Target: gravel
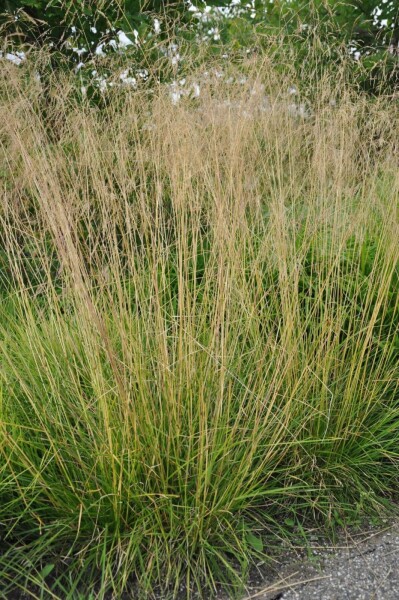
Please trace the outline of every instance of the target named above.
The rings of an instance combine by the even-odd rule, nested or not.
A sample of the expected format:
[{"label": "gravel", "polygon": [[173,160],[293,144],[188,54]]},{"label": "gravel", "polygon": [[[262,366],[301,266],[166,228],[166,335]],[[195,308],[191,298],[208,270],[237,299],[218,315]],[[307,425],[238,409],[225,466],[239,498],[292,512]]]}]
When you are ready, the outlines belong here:
[{"label": "gravel", "polygon": [[265,587],[252,588],[244,600],[390,600],[399,600],[399,523],[382,531],[364,533],[356,537],[352,536],[340,541],[336,547],[328,548],[317,544],[309,548],[310,558],[298,557],[287,564],[284,559],[280,566],[280,575],[272,579],[269,574],[264,580]]}]

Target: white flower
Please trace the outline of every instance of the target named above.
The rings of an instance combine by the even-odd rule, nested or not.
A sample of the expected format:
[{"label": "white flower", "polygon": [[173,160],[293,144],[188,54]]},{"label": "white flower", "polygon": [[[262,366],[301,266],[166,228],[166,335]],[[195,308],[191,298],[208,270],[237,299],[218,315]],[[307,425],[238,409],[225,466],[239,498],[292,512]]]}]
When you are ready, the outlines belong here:
[{"label": "white flower", "polygon": [[99,78],[98,81],[100,91],[103,92],[106,90],[107,86],[107,80],[106,82],[105,78]]},{"label": "white flower", "polygon": [[216,41],[220,40],[220,35],[219,31],[217,27],[213,27],[208,30],[208,35],[213,37],[214,41]]},{"label": "white flower", "polygon": [[145,80],[148,78],[149,74],[147,69],[137,69],[136,71],[136,75],[141,78]]},{"label": "white flower", "polygon": [[26,56],[24,52],[16,52],[14,53],[6,53],[5,58],[7,60],[18,66],[23,62],[26,60]]},{"label": "white flower", "polygon": [[119,77],[124,85],[127,85],[135,88],[137,86],[137,82],[136,78],[130,76],[129,73],[129,69],[127,69],[121,73]]},{"label": "white flower", "polygon": [[177,105],[178,104],[180,100],[180,96],[181,96],[179,91],[175,91],[171,92],[171,100],[173,105]]},{"label": "white flower", "polygon": [[75,47],[71,49],[75,52],[78,56],[80,56],[85,53],[87,53],[87,49],[83,47],[84,48],[79,48]]},{"label": "white flower", "polygon": [[117,33],[119,41],[119,45],[121,48],[125,48],[133,44],[133,43],[122,30],[119,30]]},{"label": "white flower", "polygon": [[159,34],[161,30],[161,26],[160,21],[156,18],[155,17],[153,24],[154,22],[154,30],[155,34]]},{"label": "white flower", "polygon": [[354,45],[349,47],[349,52],[354,58],[354,59],[358,61],[360,58],[361,54]]},{"label": "white flower", "polygon": [[104,42],[97,46],[95,50],[95,54],[98,56],[106,56],[105,52],[103,50],[104,46]]},{"label": "white flower", "polygon": [[182,91],[179,87],[179,85],[177,81],[173,81],[170,85],[170,97],[173,105],[177,105],[179,102],[182,95]]},{"label": "white flower", "polygon": [[192,97],[194,98],[198,98],[200,95],[200,87],[198,83],[194,83],[196,84],[193,84],[193,90]]}]

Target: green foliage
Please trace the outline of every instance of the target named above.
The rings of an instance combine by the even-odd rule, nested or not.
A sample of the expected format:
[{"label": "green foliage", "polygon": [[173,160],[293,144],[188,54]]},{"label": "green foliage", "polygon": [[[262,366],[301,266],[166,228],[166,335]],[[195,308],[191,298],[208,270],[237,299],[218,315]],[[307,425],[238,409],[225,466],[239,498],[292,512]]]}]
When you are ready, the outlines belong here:
[{"label": "green foliage", "polygon": [[[207,2],[200,1],[192,3],[199,9],[195,15],[186,2],[169,2],[162,0],[87,1],[83,0],[18,0],[5,3],[5,9],[0,16],[0,27],[11,43],[45,42],[77,60],[71,48],[83,50],[78,60],[90,58],[99,44],[115,39],[119,30],[137,36],[151,45],[153,34],[152,16],[157,13],[163,18],[162,36],[177,35],[176,42],[191,42],[193,56],[196,51],[196,36],[209,41],[209,55],[223,53],[228,48],[253,50],[275,38],[287,36],[296,46],[295,66],[299,71],[304,63],[312,61],[311,68],[317,69],[319,75],[324,66],[338,61],[344,47],[353,58],[353,69],[357,83],[370,92],[391,91],[398,85],[399,27],[399,9],[394,1],[382,3],[378,0],[363,0],[359,2],[336,2],[332,0],[275,0],[258,0],[251,7],[244,0],[229,7],[228,14],[220,11],[220,7],[228,7],[230,3],[223,0]],[[218,32],[215,38],[208,34],[214,27]],[[200,15],[204,15],[205,5],[207,9],[204,20]]]},{"label": "green foliage", "polygon": [[30,41],[50,42],[59,47],[71,36],[71,28],[76,29],[75,40],[91,45],[106,37],[107,30],[116,30],[121,29],[130,31],[140,26],[146,19],[144,11],[158,11],[165,8],[165,3],[161,1],[124,0],[123,2],[102,0],[27,0],[18,0],[6,3],[6,10],[0,18],[5,32],[22,42]]},{"label": "green foliage", "polygon": [[337,2],[333,0],[315,0],[308,2],[300,0],[289,2],[272,3],[269,14],[271,22],[298,36],[298,43],[304,47],[312,43],[316,36],[321,45],[319,52],[321,61],[333,62],[337,56],[334,48],[347,47],[354,60],[354,68],[363,87],[372,91],[377,91],[379,86],[386,84],[388,79],[391,90],[397,84],[399,75],[398,65],[399,47],[399,9],[395,1],[382,3],[378,0],[367,0],[359,2]]}]

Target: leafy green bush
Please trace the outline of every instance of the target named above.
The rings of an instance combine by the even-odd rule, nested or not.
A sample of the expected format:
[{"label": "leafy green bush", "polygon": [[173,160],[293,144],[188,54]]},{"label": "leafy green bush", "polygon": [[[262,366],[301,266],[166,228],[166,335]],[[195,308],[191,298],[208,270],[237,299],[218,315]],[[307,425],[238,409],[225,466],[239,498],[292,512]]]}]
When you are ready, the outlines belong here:
[{"label": "leafy green bush", "polygon": [[3,22],[8,21],[8,25],[13,27],[14,35],[20,34],[23,41],[25,35],[30,39],[50,41],[59,44],[66,40],[70,32],[71,27],[78,29],[88,42],[99,39],[93,28],[103,35],[108,28],[127,28],[132,29],[138,26],[143,18],[143,10],[154,11],[159,11],[164,8],[165,2],[154,0],[149,2],[138,0],[124,0],[124,2],[109,1],[103,0],[97,1],[78,0],[74,1],[66,0],[18,0],[11,2],[6,2],[6,10],[3,14]]},{"label": "leafy green bush", "polygon": [[283,52],[282,39],[287,38],[289,47],[295,41],[296,51],[292,58],[298,71],[307,63],[310,70],[320,71],[338,61],[344,47],[352,59],[355,81],[370,92],[390,92],[398,85],[399,27],[399,12],[394,0],[382,3],[376,0],[369,0],[359,3],[336,2],[332,0],[298,0],[275,2],[264,0],[248,3],[243,0],[233,3],[220,0],[175,3],[158,0],[91,1],[79,0],[75,2],[64,0],[18,0],[6,3],[5,10],[0,17],[3,33],[14,43],[44,43],[72,58],[75,65],[86,61],[98,53],[101,57],[105,51],[136,49],[144,43],[148,46],[157,46],[160,39],[171,39],[176,45],[187,42],[195,56],[199,40],[208,46],[208,54],[223,54],[240,48],[252,53],[275,38]]}]

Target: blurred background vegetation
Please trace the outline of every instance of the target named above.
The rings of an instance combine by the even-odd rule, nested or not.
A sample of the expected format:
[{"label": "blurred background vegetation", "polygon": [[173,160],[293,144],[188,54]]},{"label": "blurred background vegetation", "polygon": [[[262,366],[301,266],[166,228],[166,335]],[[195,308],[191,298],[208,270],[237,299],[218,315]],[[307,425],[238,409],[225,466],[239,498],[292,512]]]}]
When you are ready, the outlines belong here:
[{"label": "blurred background vegetation", "polygon": [[344,48],[351,59],[353,71],[359,84],[371,93],[393,91],[398,83],[399,45],[399,8],[396,0],[358,0],[339,2],[332,0],[237,0],[226,2],[222,0],[172,2],[155,0],[6,0],[0,16],[0,31],[3,42],[3,53],[8,47],[39,45],[51,46],[53,52],[77,64],[83,64],[95,57],[122,51],[130,54],[139,53],[145,48],[147,57],[164,40],[185,44],[188,51],[197,52],[198,41],[212,55],[224,54],[228,45],[233,50],[256,51],[263,43],[270,44],[271,39],[285,40],[287,47],[296,49],[293,58],[294,66],[301,68],[304,60],[310,61],[309,47],[312,48],[313,63],[319,70],[323,63],[336,61]]}]

